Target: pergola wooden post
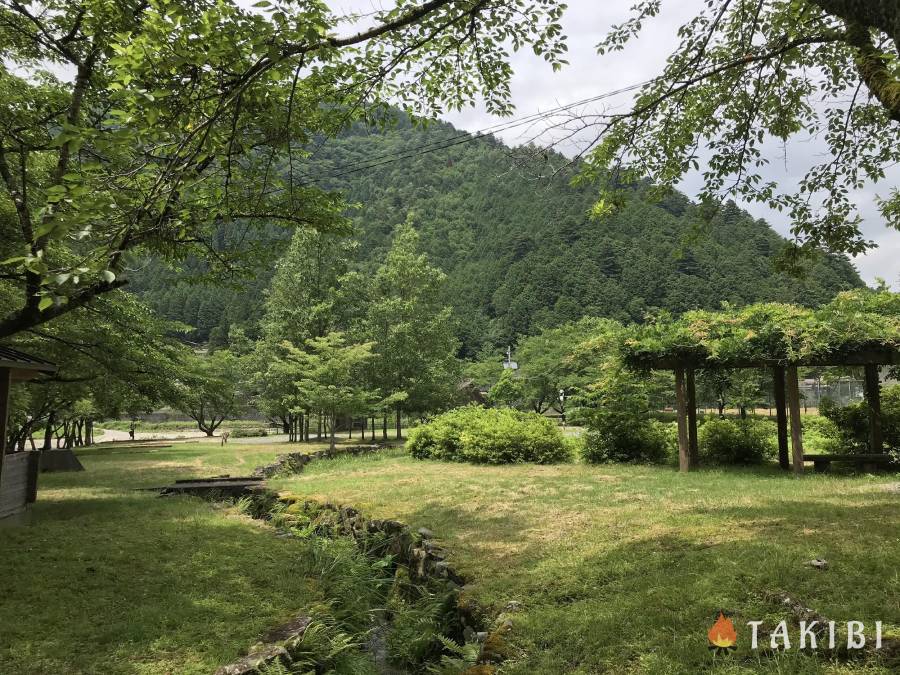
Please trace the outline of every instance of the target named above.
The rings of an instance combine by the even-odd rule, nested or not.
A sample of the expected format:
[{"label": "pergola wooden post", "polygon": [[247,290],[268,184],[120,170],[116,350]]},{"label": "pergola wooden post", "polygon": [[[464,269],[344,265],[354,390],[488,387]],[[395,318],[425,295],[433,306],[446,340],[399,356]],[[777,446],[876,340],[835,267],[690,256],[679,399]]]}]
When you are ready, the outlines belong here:
[{"label": "pergola wooden post", "polygon": [[687,416],[688,432],[689,457],[691,466],[697,466],[699,463],[699,451],[697,427],[697,411],[695,377],[695,371],[693,367],[688,367],[686,371]]},{"label": "pergola wooden post", "polygon": [[6,445],[8,422],[9,404],[9,400],[12,378],[12,372],[10,367],[0,368],[0,485],[2,485],[2,481],[3,463],[6,452]]},{"label": "pergola wooden post", "polygon": [[786,369],[787,399],[790,415],[791,444],[793,469],[795,475],[802,475],[804,467],[803,462],[802,431],[800,412],[799,386],[797,366],[793,364]]},{"label": "pergola wooden post", "polygon": [[880,397],[880,388],[878,368],[877,364],[865,364],[865,393],[868,406],[870,427],[869,440],[869,452],[875,454],[883,453],[883,442]]},{"label": "pergola wooden post", "polygon": [[688,434],[687,413],[687,401],[685,377],[685,371],[684,367],[680,366],[675,369],[675,383],[676,403],[679,457],[679,467],[680,471],[685,472],[689,471],[691,467],[691,460]]},{"label": "pergola wooden post", "polygon": [[796,476],[804,473],[804,462],[823,457],[819,455],[804,458],[803,451],[801,411],[798,372],[798,366],[864,366],[866,374],[866,397],[869,404],[870,426],[869,444],[871,455],[879,455],[883,450],[878,369],[880,364],[900,364],[900,350],[892,346],[849,350],[810,356],[786,363],[786,356],[777,354],[750,359],[738,358],[713,359],[701,353],[636,356],[626,361],[629,366],[642,370],[674,370],[678,435],[679,469],[686,472],[698,464],[695,376],[695,369],[772,368],[780,466],[786,470],[792,468]]},{"label": "pergola wooden post", "polygon": [[776,417],[779,463],[782,469],[787,470],[790,468],[790,460],[788,444],[788,425],[785,393],[786,379],[784,366],[776,365],[773,369],[773,380],[774,396],[776,411]]}]

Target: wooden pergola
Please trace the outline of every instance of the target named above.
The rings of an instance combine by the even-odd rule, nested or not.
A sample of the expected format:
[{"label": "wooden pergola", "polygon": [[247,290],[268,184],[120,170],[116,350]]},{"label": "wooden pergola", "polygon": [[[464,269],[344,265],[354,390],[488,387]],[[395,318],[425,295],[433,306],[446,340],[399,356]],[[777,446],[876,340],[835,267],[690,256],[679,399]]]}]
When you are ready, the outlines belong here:
[{"label": "wooden pergola", "polygon": [[879,366],[900,364],[900,350],[882,345],[877,345],[792,361],[773,358],[764,358],[749,360],[712,358],[699,349],[664,356],[632,355],[626,359],[630,366],[645,370],[674,370],[680,471],[688,471],[699,463],[695,370],[738,369],[744,368],[771,369],[775,403],[780,466],[786,470],[792,467],[795,474],[803,474],[804,461],[800,409],[798,367],[861,366],[865,371],[865,393],[869,411],[869,451],[878,454],[883,453],[879,373]]},{"label": "wooden pergola", "polygon": [[13,382],[31,379],[43,373],[56,373],[57,365],[10,348],[0,346],[0,519],[15,515],[24,510],[27,504],[35,501],[36,496],[39,453],[30,451],[14,453],[14,448],[6,448],[10,392]]}]

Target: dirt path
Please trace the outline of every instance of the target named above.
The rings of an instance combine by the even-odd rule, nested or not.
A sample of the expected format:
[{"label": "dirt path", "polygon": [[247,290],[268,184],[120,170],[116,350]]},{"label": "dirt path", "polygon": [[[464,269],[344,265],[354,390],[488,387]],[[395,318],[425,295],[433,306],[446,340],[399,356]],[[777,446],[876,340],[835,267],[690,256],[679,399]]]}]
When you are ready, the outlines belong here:
[{"label": "dirt path", "polygon": [[[189,438],[206,438],[204,431],[186,431],[168,432],[164,431],[150,432],[136,432],[134,441],[152,440],[169,440]],[[132,440],[128,432],[126,431],[110,429],[104,429],[103,433],[95,436],[94,443],[100,443],[116,441],[120,442]]]}]

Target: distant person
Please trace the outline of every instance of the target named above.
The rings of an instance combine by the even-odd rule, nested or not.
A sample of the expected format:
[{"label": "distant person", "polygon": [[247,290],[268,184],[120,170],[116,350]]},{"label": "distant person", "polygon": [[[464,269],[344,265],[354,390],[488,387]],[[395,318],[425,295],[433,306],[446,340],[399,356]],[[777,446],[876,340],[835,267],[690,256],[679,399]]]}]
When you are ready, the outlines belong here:
[{"label": "distant person", "polygon": [[221,445],[226,445],[230,436],[230,432],[228,431],[223,431],[221,434]]},{"label": "distant person", "polygon": [[129,434],[130,440],[134,441],[135,439],[136,423],[133,419],[130,424],[129,430]]}]

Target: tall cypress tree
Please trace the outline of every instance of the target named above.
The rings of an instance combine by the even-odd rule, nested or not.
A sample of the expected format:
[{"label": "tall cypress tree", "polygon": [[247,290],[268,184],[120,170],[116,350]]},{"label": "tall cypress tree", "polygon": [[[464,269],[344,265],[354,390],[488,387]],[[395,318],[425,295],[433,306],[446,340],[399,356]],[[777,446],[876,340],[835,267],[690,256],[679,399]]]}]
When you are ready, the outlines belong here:
[{"label": "tall cypress tree", "polygon": [[431,265],[420,249],[419,236],[408,219],[404,224],[395,229],[391,248],[373,280],[366,321],[366,333],[375,343],[376,358],[373,363],[374,380],[396,415],[396,437],[401,438],[401,416],[403,412],[422,412],[435,409],[450,402],[460,378],[456,356],[459,344],[455,337],[450,308],[441,303],[441,288],[446,278],[443,272]]}]

